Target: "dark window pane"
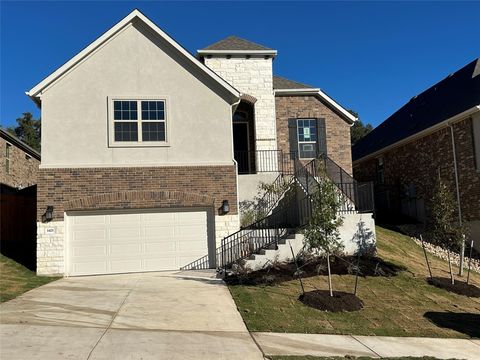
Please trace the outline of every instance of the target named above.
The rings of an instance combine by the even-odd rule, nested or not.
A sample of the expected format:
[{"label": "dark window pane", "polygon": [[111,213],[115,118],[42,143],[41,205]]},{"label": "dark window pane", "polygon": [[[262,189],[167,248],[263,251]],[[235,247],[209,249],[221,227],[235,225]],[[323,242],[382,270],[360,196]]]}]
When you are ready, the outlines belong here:
[{"label": "dark window pane", "polygon": [[148,102],[144,101],[141,102],[142,111],[148,111]]},{"label": "dark window pane", "polygon": [[130,114],[130,119],[133,120],[137,120],[138,118],[138,114],[136,110],[135,111],[131,111]]},{"label": "dark window pane", "polygon": [[145,122],[147,123],[142,123],[142,140],[145,141],[165,141],[165,123],[163,122]]},{"label": "dark window pane", "polygon": [[127,101],[123,101],[121,102],[122,104],[122,110],[127,111],[129,110],[129,102]]},{"label": "dark window pane", "polygon": [[121,111],[115,110],[114,113],[114,120],[121,120]]},{"label": "dark window pane", "polygon": [[149,115],[149,119],[151,120],[155,120],[159,119],[157,117],[157,112],[155,111],[150,110]]},{"label": "dark window pane", "polygon": [[142,111],[142,119],[145,120],[149,120],[149,112],[147,111]]},{"label": "dark window pane", "polygon": [[138,141],[138,134],[137,123],[129,122],[115,122],[114,127],[114,135],[115,141]]},{"label": "dark window pane", "polygon": [[165,115],[163,110],[160,111],[158,111],[158,120],[164,120],[165,118],[164,114]]},{"label": "dark window pane", "polygon": [[130,120],[130,112],[128,111],[122,111],[122,120]]},{"label": "dark window pane", "polygon": [[316,147],[315,144],[299,144],[300,156],[300,158],[306,159],[309,158],[314,158],[316,154],[315,147]]},{"label": "dark window pane", "polygon": [[156,110],[157,108],[157,102],[153,101],[150,101],[149,104],[149,110]]},{"label": "dark window pane", "polygon": [[130,110],[132,111],[136,111],[137,109],[137,102],[135,101],[130,101]]},{"label": "dark window pane", "polygon": [[121,110],[121,102],[119,101],[114,101],[114,110],[117,111],[117,110]]}]

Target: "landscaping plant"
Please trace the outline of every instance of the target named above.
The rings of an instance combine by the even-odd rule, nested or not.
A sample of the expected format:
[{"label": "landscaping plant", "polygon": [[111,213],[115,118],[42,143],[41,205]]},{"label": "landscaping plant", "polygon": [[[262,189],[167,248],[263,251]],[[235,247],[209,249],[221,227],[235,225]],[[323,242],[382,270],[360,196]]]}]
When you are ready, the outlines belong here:
[{"label": "landscaping plant", "polygon": [[342,250],[344,245],[340,242],[339,227],[343,224],[343,219],[339,214],[341,207],[341,201],[334,183],[329,180],[326,175],[324,169],[320,166],[318,170],[318,177],[317,190],[312,196],[312,213],[308,224],[303,232],[307,250],[318,255],[325,254],[327,259],[328,277],[330,296],[333,296],[333,292],[331,280],[330,261],[330,256]]},{"label": "landscaping plant", "polygon": [[456,202],[454,197],[447,186],[439,176],[432,198],[432,216],[430,225],[432,238],[433,243],[445,249],[447,252],[451,282],[453,286],[454,280],[450,256],[450,252],[459,251],[463,240],[463,232],[462,227],[458,224],[456,214]]}]

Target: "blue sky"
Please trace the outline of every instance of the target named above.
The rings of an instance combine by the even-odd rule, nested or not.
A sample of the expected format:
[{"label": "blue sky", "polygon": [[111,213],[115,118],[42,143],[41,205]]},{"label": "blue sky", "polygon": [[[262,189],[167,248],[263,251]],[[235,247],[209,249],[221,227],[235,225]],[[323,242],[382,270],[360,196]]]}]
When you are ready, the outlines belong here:
[{"label": "blue sky", "polygon": [[229,35],[234,34],[278,50],[278,56],[274,62],[274,72],[279,75],[320,87],[344,106],[358,111],[362,120],[377,125],[416,94],[422,91],[474,59],[480,56],[479,27],[480,2],[224,2],[70,2],[12,2],[1,1],[0,119],[3,126],[12,125],[22,112],[31,111],[38,117],[39,111],[24,93],[102,34],[136,7],[190,51],[193,52]]}]

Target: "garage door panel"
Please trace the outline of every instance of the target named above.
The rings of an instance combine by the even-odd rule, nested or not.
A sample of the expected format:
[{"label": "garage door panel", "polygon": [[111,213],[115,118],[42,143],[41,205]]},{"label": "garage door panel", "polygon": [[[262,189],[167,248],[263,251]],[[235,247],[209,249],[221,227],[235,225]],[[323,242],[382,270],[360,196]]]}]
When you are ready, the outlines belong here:
[{"label": "garage door panel", "polygon": [[176,269],[207,254],[208,250],[207,215],[206,210],[180,210],[166,209],[149,212],[138,210],[132,213],[125,213],[106,212],[101,215],[93,213],[73,215],[68,214],[68,253],[67,258],[70,275],[81,275],[128,272],[169,270]]},{"label": "garage door panel", "polygon": [[162,241],[164,242],[146,243],[145,244],[145,250],[146,254],[151,253],[165,253],[163,252],[174,253],[177,249],[177,243],[174,241]]},{"label": "garage door panel", "polygon": [[142,254],[143,250],[142,249],[142,245],[138,243],[127,243],[125,244],[111,244],[109,248],[109,254],[113,257],[118,256],[123,257],[127,254],[130,256],[138,255]]},{"label": "garage door panel", "polygon": [[169,212],[156,212],[154,213],[149,213],[143,214],[143,219],[144,223],[148,224],[165,225],[169,226],[168,225],[172,224],[173,221],[175,221],[175,213]]},{"label": "garage door panel", "polygon": [[107,269],[107,265],[106,261],[89,261],[87,262],[77,262],[73,264],[72,269],[73,274],[78,275],[102,274],[108,273]]},{"label": "garage door panel", "polygon": [[122,214],[108,215],[110,226],[114,226],[118,225],[123,226],[127,223],[129,224],[133,224],[135,223],[140,224],[142,218],[141,214],[134,214],[128,213],[126,214]]},{"label": "garage door panel", "polygon": [[146,239],[159,240],[159,241],[164,240],[171,239],[174,235],[174,229],[172,226],[172,222],[170,225],[160,226],[155,226],[151,225],[145,226],[144,231],[144,235]]},{"label": "garage door panel", "polygon": [[78,225],[87,224],[90,226],[97,224],[97,225],[106,224],[107,222],[107,216],[103,215],[90,215],[88,216],[82,216],[72,217],[72,224]]},{"label": "garage door panel", "polygon": [[140,239],[141,237],[141,228],[139,227],[126,227],[124,223],[123,227],[115,228],[110,228],[110,238],[112,239],[116,239],[120,240],[124,239],[130,241],[135,241]]},{"label": "garage door panel", "polygon": [[142,261],[141,259],[125,259],[119,260],[113,259],[109,262],[110,264],[110,272],[114,273],[127,272],[138,272],[143,270]]},{"label": "garage door panel", "polygon": [[99,256],[103,257],[107,255],[107,246],[105,245],[95,245],[87,246],[83,245],[85,246],[73,246],[72,249],[72,257],[90,257],[95,256],[99,257]]},{"label": "garage door panel", "polygon": [[99,241],[104,242],[107,237],[106,230],[104,229],[84,229],[86,230],[80,229],[82,230],[78,230],[73,233],[72,241],[75,242],[82,242],[86,241],[91,242],[97,242]]}]

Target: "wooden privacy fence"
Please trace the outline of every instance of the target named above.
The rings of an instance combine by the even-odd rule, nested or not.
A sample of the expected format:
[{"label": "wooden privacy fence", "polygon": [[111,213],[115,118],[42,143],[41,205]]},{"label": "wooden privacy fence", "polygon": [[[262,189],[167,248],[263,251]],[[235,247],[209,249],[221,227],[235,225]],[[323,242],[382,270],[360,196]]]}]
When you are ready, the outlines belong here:
[{"label": "wooden privacy fence", "polygon": [[36,205],[37,189],[36,185],[21,190],[20,191],[0,183],[0,250],[2,254],[18,262],[32,270],[36,270]]}]

